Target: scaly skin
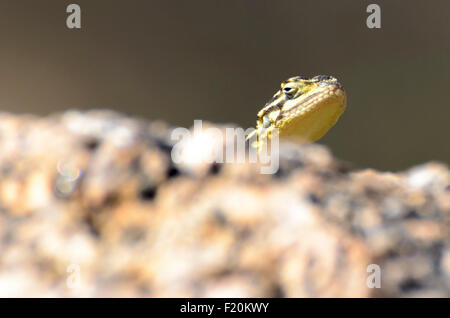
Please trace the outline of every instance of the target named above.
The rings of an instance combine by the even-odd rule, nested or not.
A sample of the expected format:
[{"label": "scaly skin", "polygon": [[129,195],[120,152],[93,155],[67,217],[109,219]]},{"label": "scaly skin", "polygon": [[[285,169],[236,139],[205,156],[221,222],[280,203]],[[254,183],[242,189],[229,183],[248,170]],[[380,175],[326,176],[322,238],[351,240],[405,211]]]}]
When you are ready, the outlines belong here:
[{"label": "scaly skin", "polygon": [[335,77],[320,75],[309,79],[309,78],[299,76],[291,78],[281,84],[281,88],[258,114],[256,130],[249,134],[247,140],[256,134],[257,140],[255,146],[260,149],[265,140],[270,139],[272,133],[277,128],[280,138],[292,139],[304,143],[314,142],[322,137],[337,121],[346,108],[346,95],[342,86]]}]

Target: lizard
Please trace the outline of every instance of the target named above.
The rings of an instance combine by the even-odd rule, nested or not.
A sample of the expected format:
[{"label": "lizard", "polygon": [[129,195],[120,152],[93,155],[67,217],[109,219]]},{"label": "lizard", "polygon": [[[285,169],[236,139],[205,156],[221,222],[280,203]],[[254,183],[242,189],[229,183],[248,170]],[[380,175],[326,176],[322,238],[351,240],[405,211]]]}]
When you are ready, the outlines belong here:
[{"label": "lizard", "polygon": [[281,139],[282,138],[294,139],[303,143],[307,143],[316,141],[325,135],[328,130],[336,123],[346,108],[346,94],[344,89],[340,82],[334,77],[326,75],[320,75],[310,78],[303,76],[298,76],[292,77],[281,83],[281,87],[257,114],[256,129],[246,136],[248,140],[256,135],[256,140],[253,144],[259,151],[266,140],[269,140],[276,129]]}]

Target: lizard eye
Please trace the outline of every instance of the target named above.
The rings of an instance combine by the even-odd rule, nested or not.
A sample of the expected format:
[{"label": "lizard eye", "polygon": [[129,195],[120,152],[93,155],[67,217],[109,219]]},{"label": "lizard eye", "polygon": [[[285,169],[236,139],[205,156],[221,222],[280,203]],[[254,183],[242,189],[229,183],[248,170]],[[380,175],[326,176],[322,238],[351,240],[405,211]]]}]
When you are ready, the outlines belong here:
[{"label": "lizard eye", "polygon": [[297,90],[297,88],[292,86],[291,87],[288,83],[288,85],[286,85],[283,89],[284,94],[289,98],[292,98],[295,94]]}]

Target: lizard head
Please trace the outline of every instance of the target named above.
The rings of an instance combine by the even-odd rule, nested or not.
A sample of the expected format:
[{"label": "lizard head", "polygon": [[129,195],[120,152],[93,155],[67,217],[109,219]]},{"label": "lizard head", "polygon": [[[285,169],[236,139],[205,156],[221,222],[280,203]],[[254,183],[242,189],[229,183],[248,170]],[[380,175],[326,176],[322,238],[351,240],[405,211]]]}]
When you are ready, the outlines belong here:
[{"label": "lizard head", "polygon": [[312,142],[322,137],[335,123],[346,107],[346,97],[345,92],[342,86],[336,78],[328,75],[319,75],[311,78],[300,76],[292,77],[281,83],[281,87],[258,113],[257,117],[256,134],[258,138],[262,137],[266,137],[270,138],[271,131],[275,128],[279,130],[279,135],[304,142]]}]

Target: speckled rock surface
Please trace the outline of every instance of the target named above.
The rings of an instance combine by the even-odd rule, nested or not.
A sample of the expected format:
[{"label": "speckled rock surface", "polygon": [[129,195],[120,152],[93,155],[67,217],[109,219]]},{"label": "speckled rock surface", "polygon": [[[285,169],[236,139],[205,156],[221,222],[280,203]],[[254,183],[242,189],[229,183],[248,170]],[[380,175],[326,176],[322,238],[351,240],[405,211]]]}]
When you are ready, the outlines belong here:
[{"label": "speckled rock surface", "polygon": [[[169,139],[171,128],[163,122],[148,122],[105,111],[78,112],[71,111],[43,118],[0,113],[0,296],[117,297],[405,297],[450,296],[450,176],[447,165],[433,162],[422,164],[400,173],[379,172],[370,170],[352,171],[336,160],[326,148],[316,144],[305,146],[281,143],[280,170],[274,175],[259,174],[258,164],[212,164],[180,165],[170,159],[174,142]],[[377,264],[381,271],[381,288],[368,288],[367,281],[372,272],[366,272],[370,264]],[[197,144],[194,153],[201,153],[217,141]]]}]

